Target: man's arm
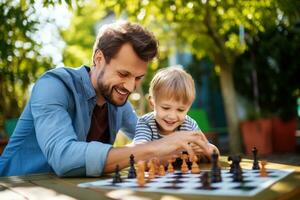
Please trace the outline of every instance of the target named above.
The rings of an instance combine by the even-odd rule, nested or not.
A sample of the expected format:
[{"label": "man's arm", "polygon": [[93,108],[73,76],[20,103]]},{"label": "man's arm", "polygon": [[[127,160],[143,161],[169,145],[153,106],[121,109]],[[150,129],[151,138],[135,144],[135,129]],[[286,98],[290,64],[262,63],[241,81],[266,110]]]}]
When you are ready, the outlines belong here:
[{"label": "man's arm", "polygon": [[122,168],[127,167],[129,163],[129,157],[132,153],[135,157],[135,161],[142,160],[148,160],[154,157],[161,158],[166,158],[173,155],[176,151],[181,150],[186,150],[192,158],[195,155],[193,149],[189,144],[194,143],[203,149],[203,153],[206,155],[210,155],[213,152],[210,146],[202,132],[196,131],[186,132],[180,131],[182,132],[176,132],[163,138],[159,140],[152,141],[144,144],[139,144],[134,146],[118,148],[111,148],[108,153],[107,158],[104,169],[104,172],[113,172],[117,163],[121,169]]},{"label": "man's arm", "polygon": [[94,141],[92,142],[78,141],[78,135],[83,133],[77,133],[73,125],[73,120],[68,112],[68,108],[72,108],[71,94],[69,97],[69,91],[63,83],[63,82],[55,78],[49,76],[45,76],[37,82],[32,92],[31,101],[31,109],[34,121],[37,141],[47,161],[58,176],[97,176],[101,175],[107,157],[107,153],[111,147],[111,145]]}]

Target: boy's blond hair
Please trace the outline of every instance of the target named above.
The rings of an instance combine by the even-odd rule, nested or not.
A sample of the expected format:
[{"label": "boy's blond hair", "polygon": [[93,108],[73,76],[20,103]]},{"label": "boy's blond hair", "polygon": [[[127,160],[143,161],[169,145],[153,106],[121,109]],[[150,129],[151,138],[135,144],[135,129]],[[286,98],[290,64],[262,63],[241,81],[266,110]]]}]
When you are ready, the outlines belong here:
[{"label": "boy's blond hair", "polygon": [[194,101],[195,97],[195,85],[192,76],[182,69],[177,67],[167,67],[169,68],[164,68],[158,71],[153,78],[150,84],[149,91],[149,96],[155,100],[162,98],[160,97],[171,99],[185,103],[189,103],[190,104]]}]

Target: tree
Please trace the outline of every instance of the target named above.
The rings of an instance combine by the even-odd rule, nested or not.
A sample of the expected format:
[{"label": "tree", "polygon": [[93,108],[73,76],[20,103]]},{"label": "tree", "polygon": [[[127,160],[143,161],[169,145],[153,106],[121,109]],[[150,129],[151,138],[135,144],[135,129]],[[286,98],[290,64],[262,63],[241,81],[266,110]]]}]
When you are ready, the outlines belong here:
[{"label": "tree", "polygon": [[[109,11],[113,11],[118,15],[123,14],[127,15],[129,19],[142,23],[155,33],[159,37],[162,54],[166,55],[168,50],[176,45],[178,49],[188,49],[199,57],[208,56],[214,61],[217,71],[219,71],[221,87],[225,108],[227,123],[229,128],[230,146],[231,151],[235,153],[241,152],[241,142],[239,130],[239,121],[237,116],[235,90],[233,79],[233,68],[236,58],[247,49],[247,45],[244,41],[245,38],[252,38],[260,32],[264,32],[267,27],[276,25],[280,20],[284,20],[288,23],[294,23],[290,21],[299,18],[300,2],[288,1],[267,0],[263,1],[257,0],[248,1],[228,0],[204,0],[200,1],[196,0],[186,1],[175,0],[157,1],[119,0],[101,1],[101,8]],[[289,12],[292,15],[288,16]]]},{"label": "tree", "polygon": [[[1,129],[6,118],[14,118],[19,116],[28,98],[27,92],[30,84],[34,82],[39,75],[51,67],[52,61],[50,57],[45,57],[40,54],[41,44],[34,39],[34,35],[38,29],[38,25],[40,22],[38,16],[35,16],[36,9],[32,0],[19,0],[14,1],[6,0],[1,0],[0,3],[0,74],[1,72],[0,81],[0,129]],[[44,0],[43,2],[45,6],[53,5],[58,1],[52,0]],[[66,0],[66,3],[71,6],[71,2]]]}]

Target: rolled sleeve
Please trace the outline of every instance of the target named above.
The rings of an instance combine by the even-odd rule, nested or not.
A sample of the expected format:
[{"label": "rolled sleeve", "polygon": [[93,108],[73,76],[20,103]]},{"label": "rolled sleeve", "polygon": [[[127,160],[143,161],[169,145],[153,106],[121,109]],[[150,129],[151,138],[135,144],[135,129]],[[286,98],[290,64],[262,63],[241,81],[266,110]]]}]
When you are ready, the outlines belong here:
[{"label": "rolled sleeve", "polygon": [[89,176],[98,176],[102,174],[106,161],[108,152],[112,147],[112,145],[96,142],[90,142],[87,148],[86,153],[86,175]]}]

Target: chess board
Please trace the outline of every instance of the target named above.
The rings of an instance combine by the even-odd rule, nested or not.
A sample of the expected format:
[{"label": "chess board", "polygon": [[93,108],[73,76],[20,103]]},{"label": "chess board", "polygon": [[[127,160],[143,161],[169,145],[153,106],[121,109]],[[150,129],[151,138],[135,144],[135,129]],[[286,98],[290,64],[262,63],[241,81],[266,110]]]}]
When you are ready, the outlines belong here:
[{"label": "chess board", "polygon": [[[205,190],[202,186],[201,180],[200,178],[203,172],[199,174],[183,173],[179,171],[175,171],[175,173],[169,174],[168,173],[164,176],[159,177],[159,176],[146,182],[146,184],[142,187],[139,186],[136,179],[129,179],[123,176],[122,179],[123,182],[114,184],[112,182],[112,178],[97,181],[78,184],[79,187],[92,188],[122,189],[128,188],[136,191],[169,193],[176,194],[207,195],[228,196],[253,196],[262,191],[286,176],[293,172],[293,170],[285,169],[286,170],[271,169],[267,169],[268,177],[261,177],[259,170],[251,170],[243,169],[243,177],[244,181],[241,183],[232,181],[232,174],[227,170],[221,170],[222,182],[216,183],[211,183],[211,187]],[[144,175],[147,177],[147,173]]]}]

